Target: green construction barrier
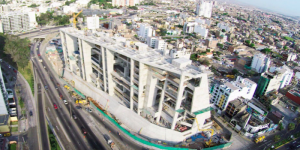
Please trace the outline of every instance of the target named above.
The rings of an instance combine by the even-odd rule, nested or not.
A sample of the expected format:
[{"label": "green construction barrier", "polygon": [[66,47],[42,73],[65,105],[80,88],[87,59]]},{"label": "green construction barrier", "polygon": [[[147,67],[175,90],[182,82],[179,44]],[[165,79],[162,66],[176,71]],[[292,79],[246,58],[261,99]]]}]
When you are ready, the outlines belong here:
[{"label": "green construction barrier", "polygon": [[[90,104],[97,108],[98,111],[111,122],[116,126],[124,133],[126,134],[131,138],[145,145],[151,146],[154,147],[161,149],[168,150],[194,150],[192,149],[187,148],[171,147],[167,147],[160,145],[149,142],[138,137],[132,134],[125,129],[116,122],[116,121],[106,114],[101,110],[95,106],[91,101]],[[233,143],[229,142],[231,143],[228,143],[212,147],[208,148],[204,148],[204,150],[213,150],[227,147],[231,145]]]},{"label": "green construction barrier", "polygon": [[85,95],[78,91],[78,90],[74,88],[74,91],[83,98],[85,99],[86,98]]}]

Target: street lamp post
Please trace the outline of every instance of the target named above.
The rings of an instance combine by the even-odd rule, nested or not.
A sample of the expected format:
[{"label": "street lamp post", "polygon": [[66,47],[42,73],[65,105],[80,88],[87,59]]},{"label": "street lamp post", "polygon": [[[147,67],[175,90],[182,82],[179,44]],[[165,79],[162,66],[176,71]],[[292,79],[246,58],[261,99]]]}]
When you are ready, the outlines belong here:
[{"label": "street lamp post", "polygon": [[69,106],[70,114],[70,118],[72,118],[71,103],[70,99],[69,102]]}]

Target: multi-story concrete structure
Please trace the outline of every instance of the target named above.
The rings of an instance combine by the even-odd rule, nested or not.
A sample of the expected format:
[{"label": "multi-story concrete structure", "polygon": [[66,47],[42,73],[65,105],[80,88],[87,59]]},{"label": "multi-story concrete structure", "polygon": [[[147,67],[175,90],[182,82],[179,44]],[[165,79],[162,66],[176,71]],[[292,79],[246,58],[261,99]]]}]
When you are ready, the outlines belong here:
[{"label": "multi-story concrete structure", "polygon": [[1,18],[3,27],[3,31],[5,32],[16,31],[20,32],[22,31],[26,31],[31,29],[37,26],[36,18],[35,13],[36,12],[30,12],[26,13],[20,12],[7,12],[9,13],[5,13],[1,14]]},{"label": "multi-story concrete structure", "polygon": [[[83,31],[79,31],[72,28],[59,29],[61,37],[66,69],[71,71],[75,75],[112,96],[118,97],[122,103],[137,114],[147,118],[166,128],[172,129],[175,132],[182,132],[183,137],[190,136],[197,132],[197,126],[201,128],[209,128],[212,122],[210,120],[210,113],[209,94],[207,74],[196,67],[191,67],[191,61],[183,58],[173,59],[162,55],[159,50],[150,49],[146,44],[140,43],[133,43],[121,37],[116,37],[112,38],[103,36],[105,34],[97,33],[98,37],[93,36]],[[197,118],[198,125],[195,120],[187,118]]]},{"label": "multi-story concrete structure", "polygon": [[201,16],[208,18],[210,18],[212,13],[212,7],[213,3],[212,2],[208,2],[202,0],[198,1],[198,2],[196,6],[196,15]]},{"label": "multi-story concrete structure", "polygon": [[280,67],[271,67],[269,71],[262,74],[258,83],[258,86],[255,92],[256,97],[257,96],[261,96],[266,94],[270,92],[270,91],[277,90],[286,86],[287,85],[289,85],[292,79],[293,75],[293,71],[289,68],[287,66],[284,66]]},{"label": "multi-story concrete structure", "polygon": [[258,85],[254,82],[246,78],[241,78],[243,77],[238,76],[236,80],[237,81],[230,81],[232,82],[225,81],[225,80],[220,83],[214,85],[214,87],[211,98],[210,102],[214,104],[220,111],[220,112],[224,110],[227,106],[229,102],[234,100],[238,98],[238,97],[242,97],[246,99],[252,99],[254,93],[257,86]]},{"label": "multi-story concrete structure", "polygon": [[2,13],[9,12],[11,10],[9,5],[0,5],[0,15]]},{"label": "multi-story concrete structure", "polygon": [[263,54],[259,53],[257,55],[256,53],[253,57],[253,59],[251,63],[251,68],[257,72],[260,73],[262,73],[268,70],[269,66],[271,62],[270,58]]},{"label": "multi-story concrete structure", "polygon": [[157,49],[163,51],[166,49],[167,44],[163,39],[159,38],[158,38],[155,43],[155,49]]},{"label": "multi-story concrete structure", "polygon": [[196,25],[194,29],[194,32],[198,34],[205,39],[206,39],[209,31],[208,32],[208,28],[207,30],[204,26],[200,25]]},{"label": "multi-story concrete structure", "polygon": [[147,43],[149,47],[154,48],[155,48],[155,45],[158,38],[156,37],[148,37],[147,39]]},{"label": "multi-story concrete structure", "polygon": [[139,35],[140,40],[145,41],[149,38],[147,37],[155,36],[155,30],[153,30],[153,27],[148,24],[141,24],[138,32],[138,37]]},{"label": "multi-story concrete structure", "polygon": [[90,17],[86,17],[86,21],[87,29],[98,29],[99,27],[99,17],[96,15],[94,15]]},{"label": "multi-story concrete structure", "polygon": [[2,134],[2,135],[10,132],[10,115],[8,113],[8,97],[5,85],[4,80],[2,73],[1,64],[0,66],[0,134]]}]

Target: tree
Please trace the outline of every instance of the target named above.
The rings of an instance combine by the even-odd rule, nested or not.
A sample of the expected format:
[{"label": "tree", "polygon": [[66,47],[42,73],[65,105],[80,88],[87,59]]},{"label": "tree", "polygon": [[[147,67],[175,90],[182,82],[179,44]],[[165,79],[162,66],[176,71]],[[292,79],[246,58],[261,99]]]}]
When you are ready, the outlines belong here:
[{"label": "tree", "polygon": [[36,4],[32,4],[29,6],[28,7],[34,8],[40,6]]},{"label": "tree", "polygon": [[280,122],[278,126],[278,127],[281,132],[284,128],[281,122]]},{"label": "tree", "polygon": [[206,52],[211,52],[211,50],[210,49],[206,49]]},{"label": "tree", "polygon": [[143,22],[143,19],[140,19],[140,22]]},{"label": "tree", "polygon": [[224,29],[222,29],[222,32],[226,32],[226,30]]},{"label": "tree", "polygon": [[222,49],[223,49],[224,45],[220,43],[217,43],[217,46]]},{"label": "tree", "polygon": [[254,42],[253,44],[252,42],[250,45],[251,48],[254,48],[255,46]]},{"label": "tree", "polygon": [[240,72],[236,69],[233,69],[232,72],[232,74],[236,75],[236,74]]},{"label": "tree", "polygon": [[260,51],[266,54],[268,54],[272,52],[271,49],[267,48],[264,49]]},{"label": "tree", "polygon": [[284,46],[283,49],[286,50],[289,48],[286,46]]},{"label": "tree", "polygon": [[295,129],[295,124],[293,123],[289,123],[288,126],[288,130],[290,131]]},{"label": "tree", "polygon": [[275,143],[276,142],[280,140],[280,135],[275,135],[274,138]]},{"label": "tree", "polygon": [[248,45],[250,45],[251,41],[249,40],[247,40],[244,42]]}]

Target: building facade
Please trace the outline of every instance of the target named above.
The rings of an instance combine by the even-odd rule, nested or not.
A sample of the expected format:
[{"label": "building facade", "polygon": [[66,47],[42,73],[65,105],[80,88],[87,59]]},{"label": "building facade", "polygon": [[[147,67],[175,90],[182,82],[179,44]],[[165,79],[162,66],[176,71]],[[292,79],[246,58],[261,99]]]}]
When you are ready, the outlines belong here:
[{"label": "building facade", "polygon": [[209,128],[212,122],[210,120],[210,109],[207,73],[201,71],[190,67],[191,61],[187,59],[174,59],[166,58],[157,51],[149,48],[146,44],[131,43],[124,38],[115,38],[101,36],[95,37],[91,35],[85,36],[83,31],[79,31],[72,28],[60,29],[66,68],[79,77],[110,95],[117,97],[124,105],[137,114],[147,118],[169,129],[184,133],[188,131],[193,134],[198,132],[196,121],[189,118],[197,118],[198,124],[200,128]]},{"label": "building facade", "polygon": [[253,59],[251,63],[251,68],[257,72],[260,73],[262,73],[268,70],[269,67],[271,62],[270,58],[263,54],[260,53],[255,55],[254,54]]},{"label": "building facade", "polygon": [[149,38],[147,37],[155,36],[155,30],[153,30],[153,27],[148,24],[141,24],[138,32],[138,37],[139,35],[140,40],[145,41]]},{"label": "building facade", "polygon": [[211,18],[212,10],[213,3],[211,2],[207,2],[205,1],[202,0],[198,1],[198,2],[196,6],[196,15],[201,16],[208,18]]},{"label": "building facade", "polygon": [[3,77],[1,65],[0,66],[0,98],[0,134],[10,133],[10,116],[8,112],[8,96],[5,85],[5,81]]},{"label": "building facade", "polygon": [[86,21],[87,29],[98,29],[99,27],[99,17],[95,15],[94,15],[90,17],[86,17]]},{"label": "building facade", "polygon": [[262,96],[274,90],[277,91],[277,90],[286,86],[289,85],[292,79],[293,75],[293,71],[286,66],[281,66],[283,67],[271,67],[269,72],[264,72],[266,73],[262,74],[258,82],[258,86],[255,92],[255,95],[258,96]]},{"label": "building facade", "polygon": [[233,81],[229,82],[224,80],[221,82],[214,85],[213,91],[212,93],[210,102],[215,105],[215,107],[221,111],[224,111],[230,101],[232,101],[240,97],[242,97],[249,100],[253,98],[253,95],[257,86],[258,85],[254,82],[246,78],[241,78],[243,77],[238,76],[236,80],[237,81]]},{"label": "building facade", "polygon": [[8,32],[12,31],[13,32],[17,31],[18,32],[27,31],[37,26],[36,18],[35,13],[36,12],[21,13],[23,12],[7,12],[9,13],[4,13],[0,15],[1,17],[2,24],[3,28],[3,32]]}]

